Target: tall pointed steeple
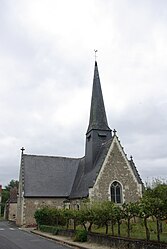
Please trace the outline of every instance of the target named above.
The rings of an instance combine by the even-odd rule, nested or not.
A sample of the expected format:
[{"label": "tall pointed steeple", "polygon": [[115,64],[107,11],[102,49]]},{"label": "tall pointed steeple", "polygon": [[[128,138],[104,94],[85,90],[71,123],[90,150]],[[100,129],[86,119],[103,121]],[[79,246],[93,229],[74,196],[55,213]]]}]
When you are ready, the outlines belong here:
[{"label": "tall pointed steeple", "polygon": [[86,171],[90,171],[92,169],[98,153],[103,143],[110,139],[112,137],[111,130],[108,125],[105,109],[102,92],[101,87],[99,74],[98,69],[97,63],[95,60],[94,75],[93,81],[92,96],[91,103],[90,116],[89,123],[86,135],[86,140],[85,161],[85,169]]},{"label": "tall pointed steeple", "polygon": [[89,124],[88,128],[87,133],[91,131],[93,129],[106,130],[110,130],[110,127],[109,129],[108,124],[105,110],[103,98],[101,87],[99,74],[98,69],[97,62],[95,61],[94,75],[93,84],[92,95],[91,104],[90,117]]}]

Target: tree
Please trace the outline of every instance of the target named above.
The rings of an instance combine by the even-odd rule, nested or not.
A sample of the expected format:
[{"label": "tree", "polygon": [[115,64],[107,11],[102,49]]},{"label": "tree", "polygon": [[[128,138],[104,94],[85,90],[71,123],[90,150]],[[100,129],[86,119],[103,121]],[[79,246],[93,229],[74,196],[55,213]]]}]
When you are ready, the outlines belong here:
[{"label": "tree", "polygon": [[141,202],[139,204],[139,217],[142,218],[143,218],[144,222],[145,229],[146,233],[146,239],[149,240],[150,240],[150,232],[149,230],[147,221],[149,217],[153,215],[152,210],[152,202],[150,198],[146,197],[144,198],[142,198]]},{"label": "tree", "polygon": [[145,192],[143,197],[146,201],[147,198],[150,203],[150,209],[152,213],[152,215],[156,218],[157,228],[157,240],[160,241],[160,234],[162,231],[162,220],[163,220],[167,219],[167,197],[167,184],[163,183],[155,182],[158,184],[154,184],[154,186],[152,189],[151,187],[147,188]]},{"label": "tree", "polygon": [[19,185],[19,181],[12,179],[6,187],[5,185],[5,189],[10,192],[10,189],[16,187],[18,190]]},{"label": "tree", "polygon": [[114,219],[113,216],[114,218],[114,204],[112,202],[108,201],[104,201],[104,202],[99,203],[99,206],[97,206],[96,213],[96,222],[98,225],[105,226],[106,228],[106,234],[108,234],[108,228],[110,220],[112,223]]},{"label": "tree", "polygon": [[139,212],[139,203],[137,202],[135,203],[124,203],[122,207],[123,207],[123,211],[125,219],[126,221],[127,219],[127,236],[129,239],[130,235],[130,231],[131,229],[130,222],[132,218],[138,216]]},{"label": "tree", "polygon": [[115,206],[113,211],[114,211],[115,220],[116,220],[118,227],[118,236],[120,236],[121,235],[120,228],[122,221],[122,220],[124,217],[125,216],[123,211],[121,207],[119,206]]},{"label": "tree", "polygon": [[18,190],[18,188],[19,182],[16,180],[12,179],[7,186],[6,185],[4,189],[2,189],[2,194],[1,209],[1,215],[5,214],[4,213],[4,211],[6,203],[10,197],[10,190],[15,187],[17,187]]},{"label": "tree", "polygon": [[98,223],[99,215],[98,217],[99,213],[99,203],[94,202],[92,203],[91,203],[89,201],[85,202],[82,206],[81,211],[80,209],[81,214],[80,219],[81,217],[82,225],[83,223],[85,230],[86,228],[86,224],[89,224],[87,229],[90,233],[93,224]]}]

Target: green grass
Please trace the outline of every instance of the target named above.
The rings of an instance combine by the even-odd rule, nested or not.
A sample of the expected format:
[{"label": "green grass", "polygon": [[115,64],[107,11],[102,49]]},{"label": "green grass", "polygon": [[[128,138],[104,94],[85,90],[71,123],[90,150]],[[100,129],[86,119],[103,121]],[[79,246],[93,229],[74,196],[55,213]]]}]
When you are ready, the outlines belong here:
[{"label": "green grass", "polygon": [[[139,221],[135,223],[131,223],[131,228],[130,237],[136,239],[146,239],[145,228],[143,223]],[[150,221],[149,220],[148,224],[150,232],[150,239],[155,241],[157,240],[156,227],[156,222]],[[162,230],[164,232],[160,234],[160,237],[161,241],[166,242],[167,242],[167,224],[164,222],[162,222]],[[127,237],[127,227],[126,223],[122,223],[121,226],[121,236],[123,237]],[[97,226],[93,226],[92,231],[93,232],[104,234],[105,234],[105,227],[102,227],[98,228]],[[116,236],[118,235],[117,230],[117,225],[114,225],[114,235]],[[109,229],[108,234],[111,235],[111,227],[109,227]]]}]

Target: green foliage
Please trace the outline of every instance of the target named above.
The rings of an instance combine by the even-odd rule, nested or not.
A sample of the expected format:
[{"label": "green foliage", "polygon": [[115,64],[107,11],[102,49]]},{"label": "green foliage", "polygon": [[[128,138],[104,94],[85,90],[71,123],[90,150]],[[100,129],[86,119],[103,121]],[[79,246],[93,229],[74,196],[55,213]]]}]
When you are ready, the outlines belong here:
[{"label": "green foliage", "polygon": [[[70,226],[76,231],[79,227],[83,229],[84,228],[85,233],[89,232],[97,226],[98,231],[102,230],[103,232],[105,226],[105,233],[120,236],[120,235],[129,237],[144,238],[149,240],[157,236],[157,240],[160,241],[160,234],[163,239],[164,235],[163,230],[167,230],[165,226],[165,222],[161,222],[166,219],[167,212],[166,199],[164,201],[164,191],[166,191],[166,186],[157,186],[155,193],[160,193],[156,195],[152,195],[152,191],[154,191],[154,189],[150,192],[144,195],[140,202],[132,203],[125,203],[121,206],[116,205],[110,201],[98,202],[100,203],[84,202],[82,205],[80,210],[66,209],[60,209],[45,207],[40,209],[36,211],[34,216],[38,225],[44,225],[57,226],[64,226],[67,230]],[[153,223],[149,222],[153,219]]]},{"label": "green foliage", "polygon": [[82,242],[86,242],[87,240],[87,231],[85,230],[78,230],[75,232],[75,236],[74,241]]},{"label": "green foliage", "polygon": [[44,225],[40,225],[39,228],[40,231],[48,233],[52,233],[53,235],[57,235],[58,233],[61,229],[60,227],[50,226]]},{"label": "green foliage", "polygon": [[130,233],[132,229],[131,223],[130,222],[132,218],[138,216],[139,212],[140,212],[139,209],[139,203],[135,202],[137,203],[124,203],[122,206],[125,220],[127,221],[127,235],[128,239],[130,237]]},{"label": "green foliage", "polygon": [[51,226],[59,223],[58,222],[59,213],[57,209],[47,208],[49,207],[43,207],[43,208],[36,210],[34,216],[38,225],[51,225]]},{"label": "green foliage", "polygon": [[18,190],[18,188],[19,182],[17,180],[13,180],[13,178],[8,185],[4,187],[6,188],[2,189],[2,194],[1,209],[1,216],[5,215],[4,214],[4,211],[6,203],[8,200],[10,196],[10,189],[15,188],[13,187],[17,187]]},{"label": "green foliage", "polygon": [[2,190],[2,194],[1,209],[1,214],[3,217],[5,206],[5,205],[10,196],[10,192],[5,189]]},{"label": "green foliage", "polygon": [[19,181],[12,179],[6,187],[5,185],[5,190],[10,191],[10,189],[16,187],[18,190],[19,185]]}]

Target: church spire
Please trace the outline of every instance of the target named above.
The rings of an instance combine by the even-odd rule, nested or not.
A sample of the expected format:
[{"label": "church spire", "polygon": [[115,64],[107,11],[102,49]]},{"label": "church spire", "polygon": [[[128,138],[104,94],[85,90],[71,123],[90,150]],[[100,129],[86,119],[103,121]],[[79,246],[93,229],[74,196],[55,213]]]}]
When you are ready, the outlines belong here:
[{"label": "church spire", "polygon": [[91,103],[90,116],[89,123],[86,135],[86,139],[85,158],[85,171],[88,172],[93,169],[95,161],[103,143],[107,141],[112,138],[111,130],[108,126],[108,124],[105,109],[102,92],[101,87],[99,74],[98,69],[97,63],[95,60],[94,76],[93,81],[92,96]]},{"label": "church spire", "polygon": [[99,74],[98,69],[97,63],[95,60],[94,75],[92,93],[91,106],[89,123],[87,133],[91,131],[92,129],[105,130],[110,130],[110,128],[108,126],[108,124],[105,110],[103,98],[101,87]]}]

